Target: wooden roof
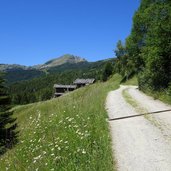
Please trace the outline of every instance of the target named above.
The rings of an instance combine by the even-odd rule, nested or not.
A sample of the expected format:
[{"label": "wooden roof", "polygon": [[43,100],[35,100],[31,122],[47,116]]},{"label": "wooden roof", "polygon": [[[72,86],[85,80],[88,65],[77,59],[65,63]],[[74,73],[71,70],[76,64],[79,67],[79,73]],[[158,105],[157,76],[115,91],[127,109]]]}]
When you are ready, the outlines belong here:
[{"label": "wooden roof", "polygon": [[66,85],[56,84],[55,83],[54,88],[71,88],[76,89],[76,85]]},{"label": "wooden roof", "polygon": [[94,78],[88,79],[78,79],[80,78],[77,79],[72,83],[77,84],[91,84],[95,82],[95,79]]}]

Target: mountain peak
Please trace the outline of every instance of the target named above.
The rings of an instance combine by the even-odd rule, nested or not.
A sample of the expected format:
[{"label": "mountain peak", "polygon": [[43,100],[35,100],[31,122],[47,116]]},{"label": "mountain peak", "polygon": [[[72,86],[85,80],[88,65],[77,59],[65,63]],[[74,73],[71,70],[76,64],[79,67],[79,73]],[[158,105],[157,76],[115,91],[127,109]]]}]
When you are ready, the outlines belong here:
[{"label": "mountain peak", "polygon": [[78,56],[70,55],[71,54],[66,54],[62,56],[61,57],[55,58],[46,62],[45,64],[41,65],[41,69],[46,68],[58,66],[66,63],[74,64],[82,62],[87,62],[85,59]]}]

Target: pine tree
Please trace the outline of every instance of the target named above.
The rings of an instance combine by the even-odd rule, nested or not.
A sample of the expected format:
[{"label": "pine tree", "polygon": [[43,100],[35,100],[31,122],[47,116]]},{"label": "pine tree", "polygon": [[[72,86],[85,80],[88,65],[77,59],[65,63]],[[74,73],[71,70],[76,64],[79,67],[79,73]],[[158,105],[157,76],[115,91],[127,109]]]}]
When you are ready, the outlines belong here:
[{"label": "pine tree", "polygon": [[4,153],[8,148],[12,148],[12,147],[17,141],[17,132],[15,130],[17,126],[16,122],[15,124],[16,119],[11,116],[14,114],[10,110],[11,107],[10,102],[11,104],[10,99],[7,93],[7,90],[4,84],[4,81],[2,77],[2,74],[0,74],[0,155]]},{"label": "pine tree", "polygon": [[104,81],[108,81],[106,80],[110,77],[108,76],[111,76],[113,72],[113,67],[111,63],[109,62],[108,62],[105,67],[102,77],[103,82]]}]

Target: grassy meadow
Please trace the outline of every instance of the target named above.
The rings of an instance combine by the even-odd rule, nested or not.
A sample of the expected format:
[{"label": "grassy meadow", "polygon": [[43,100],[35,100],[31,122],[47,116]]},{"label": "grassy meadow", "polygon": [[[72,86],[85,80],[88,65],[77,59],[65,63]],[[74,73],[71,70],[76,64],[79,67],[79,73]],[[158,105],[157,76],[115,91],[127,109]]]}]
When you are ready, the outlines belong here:
[{"label": "grassy meadow", "polygon": [[129,85],[138,86],[138,80],[136,76],[135,76],[131,78],[130,79],[123,83],[121,84],[124,85]]},{"label": "grassy meadow", "polygon": [[13,171],[40,171],[92,171],[111,171],[115,169],[112,155],[111,142],[108,125],[108,122],[106,122],[107,114],[105,110],[105,101],[108,91],[118,88],[121,78],[118,74],[105,83],[99,83],[79,89],[62,97],[43,102],[31,104],[14,108],[14,114],[17,118],[19,134],[19,143],[11,150],[10,150],[2,156],[0,156],[0,166],[2,171],[8,170]]}]

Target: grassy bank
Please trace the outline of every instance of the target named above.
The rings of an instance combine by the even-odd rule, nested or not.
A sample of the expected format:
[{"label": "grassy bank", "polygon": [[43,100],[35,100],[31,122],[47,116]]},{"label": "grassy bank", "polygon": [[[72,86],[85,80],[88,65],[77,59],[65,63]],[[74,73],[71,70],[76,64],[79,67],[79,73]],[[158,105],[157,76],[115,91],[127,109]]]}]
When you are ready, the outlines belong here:
[{"label": "grassy bank", "polygon": [[136,76],[133,77],[125,82],[121,84],[124,85],[130,85],[137,86],[138,85],[138,81]]},{"label": "grassy bank", "polygon": [[108,124],[106,120],[107,115],[104,106],[106,97],[108,91],[118,88],[121,76],[115,75],[111,80],[105,83],[98,83],[78,90],[60,98],[15,108],[15,116],[17,116],[18,120],[20,135],[19,137],[20,141],[12,150],[8,151],[5,155],[0,157],[0,162],[1,170],[21,171],[26,170],[34,171],[35,170],[48,171],[52,170],[67,171],[110,171],[114,169],[114,165],[112,157],[111,143],[109,135]]},{"label": "grassy bank", "polygon": [[[164,91],[158,91],[144,90],[144,93],[154,98],[154,99],[158,99],[164,102],[165,103],[170,104],[171,106],[171,96],[169,94],[167,89],[162,90]],[[121,84],[125,85],[133,85],[138,86],[137,76],[136,78],[134,75],[134,77],[130,79],[124,83]]]},{"label": "grassy bank", "polygon": [[167,90],[159,91],[153,91],[147,90],[143,92],[145,93],[150,96],[151,96],[155,99],[159,99],[159,100],[163,101],[163,102],[171,105],[171,97],[168,92]]}]

